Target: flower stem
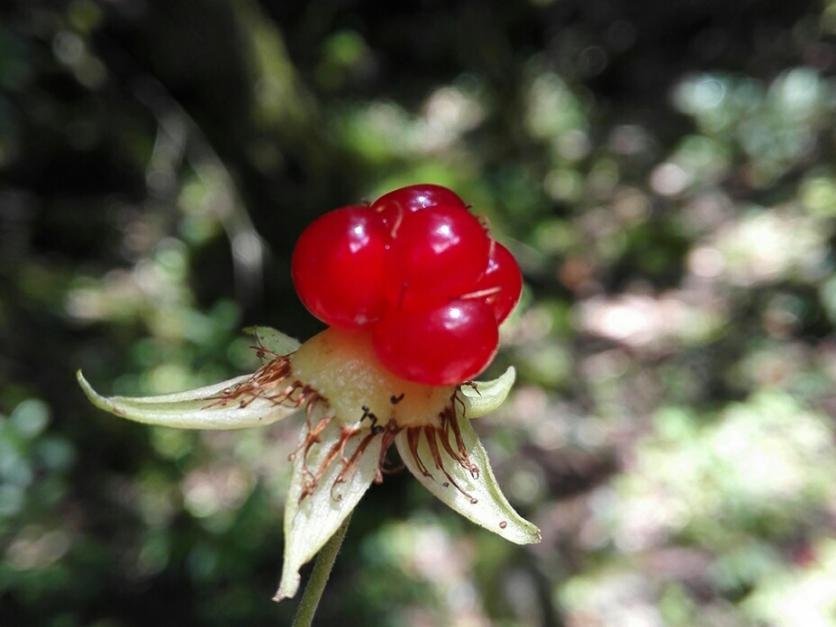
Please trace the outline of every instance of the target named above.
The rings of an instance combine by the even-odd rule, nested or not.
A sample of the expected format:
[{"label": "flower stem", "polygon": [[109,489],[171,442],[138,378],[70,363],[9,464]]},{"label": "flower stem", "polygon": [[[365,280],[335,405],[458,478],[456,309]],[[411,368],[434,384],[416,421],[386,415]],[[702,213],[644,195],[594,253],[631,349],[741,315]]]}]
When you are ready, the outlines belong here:
[{"label": "flower stem", "polygon": [[316,611],[329,578],[339,550],[342,544],[350,522],[351,514],[349,514],[331,538],[318,553],[311,573],[307,582],[291,627],[310,627]]}]

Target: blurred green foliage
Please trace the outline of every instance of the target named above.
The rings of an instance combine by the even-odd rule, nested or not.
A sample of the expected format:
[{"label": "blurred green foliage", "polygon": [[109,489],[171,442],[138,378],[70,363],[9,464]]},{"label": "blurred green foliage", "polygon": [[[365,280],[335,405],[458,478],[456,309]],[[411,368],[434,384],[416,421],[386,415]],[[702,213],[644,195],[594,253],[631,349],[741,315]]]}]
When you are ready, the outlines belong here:
[{"label": "blurred green foliage", "polygon": [[248,370],[256,358],[238,329],[258,322],[306,338],[318,328],[294,296],[287,269],[293,242],[306,223],[322,212],[419,180],[450,185],[468,200],[519,258],[527,280],[523,302],[503,330],[504,347],[494,369],[514,362],[523,376],[505,409],[479,425],[501,483],[517,507],[544,530],[544,543],[520,550],[446,511],[414,482],[396,474],[370,492],[357,512],[319,616],[323,624],[404,625],[836,625],[836,392],[836,279],[833,249],[836,220],[836,3],[586,1],[357,3],[353,2],[12,0],[0,9],[0,624],[9,626],[272,625],[289,623],[294,602],[270,603],[282,556],[281,515],[295,424],[241,433],[187,433],[123,423],[88,406],[71,376],[81,366],[100,390],[142,395],[183,389]]}]

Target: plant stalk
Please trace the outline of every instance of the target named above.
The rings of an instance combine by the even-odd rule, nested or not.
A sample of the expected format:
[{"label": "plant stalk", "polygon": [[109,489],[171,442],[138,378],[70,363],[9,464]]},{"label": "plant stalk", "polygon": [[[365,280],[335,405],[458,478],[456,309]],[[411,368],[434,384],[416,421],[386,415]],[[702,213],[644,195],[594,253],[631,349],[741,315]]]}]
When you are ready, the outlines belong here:
[{"label": "plant stalk", "polygon": [[295,616],[292,623],[292,627],[311,627],[313,619],[329,578],[338,553],[345,537],[351,518],[351,512],[330,539],[317,554],[314,565],[306,585]]}]

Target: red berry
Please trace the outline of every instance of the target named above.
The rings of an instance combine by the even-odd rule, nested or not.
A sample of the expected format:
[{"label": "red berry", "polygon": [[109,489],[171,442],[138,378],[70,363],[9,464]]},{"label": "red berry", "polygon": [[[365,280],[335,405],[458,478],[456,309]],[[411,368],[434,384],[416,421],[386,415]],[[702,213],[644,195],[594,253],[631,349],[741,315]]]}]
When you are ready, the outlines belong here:
[{"label": "red berry", "polygon": [[401,223],[391,244],[391,256],[395,283],[390,289],[394,291],[395,303],[400,306],[422,307],[447,301],[460,295],[470,292],[486,268],[490,249],[490,239],[480,222],[464,208],[445,205],[427,208],[411,214]]},{"label": "red berry", "polygon": [[312,314],[327,324],[345,328],[359,328],[374,322],[382,315],[386,302],[385,286],[386,262],[386,234],[378,216],[366,206],[348,206],[328,212],[309,225],[301,235],[293,252],[291,270],[293,281],[300,299]]},{"label": "red berry", "polygon": [[408,380],[431,385],[455,385],[471,379],[484,370],[495,354],[498,346],[498,329],[491,307],[483,301],[475,300],[456,300],[428,310],[393,311],[373,327],[373,342],[378,358],[393,373]]},{"label": "red berry", "polygon": [[498,242],[494,242],[486,270],[471,292],[489,291],[494,292],[484,296],[484,300],[492,306],[498,324],[506,319],[520,298],[522,287],[522,276],[518,264],[510,251]]},{"label": "red berry", "polygon": [[454,206],[466,209],[465,203],[450,189],[435,184],[416,184],[394,190],[382,196],[372,203],[371,208],[380,214],[386,227],[394,236],[397,232],[397,227],[406,215],[430,207],[441,206]]}]

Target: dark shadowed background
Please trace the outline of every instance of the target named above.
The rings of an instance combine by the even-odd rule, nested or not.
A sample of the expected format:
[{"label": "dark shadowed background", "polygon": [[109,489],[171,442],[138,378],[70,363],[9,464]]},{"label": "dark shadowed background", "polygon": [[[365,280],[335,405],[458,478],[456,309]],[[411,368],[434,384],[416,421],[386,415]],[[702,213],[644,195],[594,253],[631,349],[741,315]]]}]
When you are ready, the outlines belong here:
[{"label": "dark shadowed background", "polygon": [[320,328],[295,297],[289,277],[289,255],[301,228],[319,214],[411,182],[437,182],[458,190],[517,256],[527,280],[522,303],[503,329],[503,349],[490,373],[515,363],[521,378],[504,409],[477,424],[509,499],[544,531],[543,544],[522,548],[509,545],[444,508],[406,474],[392,476],[363,498],[318,617],[318,625],[445,626],[836,626],[836,372],[834,244],[836,221],[836,2],[547,0],[471,2],[7,0],[0,9],[0,626],[285,625],[296,602],[271,603],[282,554],[281,515],[298,420],[257,431],[193,433],[130,424],[91,408],[73,381],[78,367],[105,393],[148,394],[179,390],[246,372],[257,362],[240,328],[265,323],[304,339]]}]

